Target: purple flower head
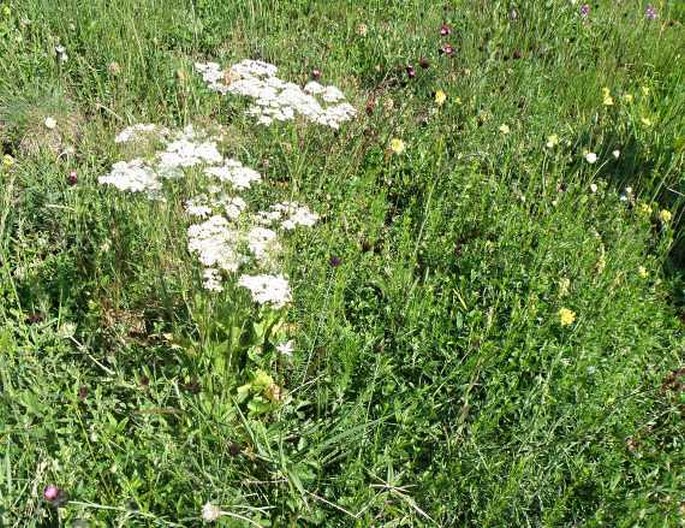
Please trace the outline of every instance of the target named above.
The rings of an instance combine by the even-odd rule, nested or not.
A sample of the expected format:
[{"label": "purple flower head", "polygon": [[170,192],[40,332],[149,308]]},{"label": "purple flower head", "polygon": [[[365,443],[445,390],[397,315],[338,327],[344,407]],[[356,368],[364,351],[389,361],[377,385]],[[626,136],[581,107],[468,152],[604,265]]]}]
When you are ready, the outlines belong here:
[{"label": "purple flower head", "polygon": [[408,77],[411,79],[415,77],[416,76],[416,72],[412,65],[407,65],[405,69]]},{"label": "purple flower head", "polygon": [[341,264],[342,260],[339,256],[335,256],[335,255],[330,257],[329,262],[330,266],[334,268],[338,267]]},{"label": "purple flower head", "polygon": [[446,43],[441,47],[440,52],[446,55],[450,56],[453,54],[454,50],[452,46],[448,43]]},{"label": "purple flower head", "polygon": [[452,30],[450,26],[445,23],[443,23],[440,29],[440,34],[441,36],[445,36],[450,35]]},{"label": "purple flower head", "polygon": [[589,4],[583,4],[580,9],[580,15],[585,18],[586,17],[589,15],[591,9]]},{"label": "purple flower head", "polygon": [[44,499],[51,502],[54,501],[58,498],[60,494],[60,489],[53,485],[49,485],[45,487],[44,492]]},{"label": "purple flower head", "polygon": [[51,484],[45,487],[43,492],[43,496],[45,500],[55,507],[59,507],[65,503],[66,503],[68,499],[67,495],[63,490],[56,486]]},{"label": "purple flower head", "polygon": [[68,184],[73,186],[74,184],[75,186],[78,181],[78,176],[76,171],[72,170],[69,174],[67,180]]},{"label": "purple flower head", "polygon": [[321,71],[318,69],[314,69],[311,74],[313,79],[315,80],[319,80],[321,76]]},{"label": "purple flower head", "polygon": [[656,9],[653,5],[649,4],[648,4],[645,10],[645,17],[649,20],[654,20],[658,18],[658,14]]}]

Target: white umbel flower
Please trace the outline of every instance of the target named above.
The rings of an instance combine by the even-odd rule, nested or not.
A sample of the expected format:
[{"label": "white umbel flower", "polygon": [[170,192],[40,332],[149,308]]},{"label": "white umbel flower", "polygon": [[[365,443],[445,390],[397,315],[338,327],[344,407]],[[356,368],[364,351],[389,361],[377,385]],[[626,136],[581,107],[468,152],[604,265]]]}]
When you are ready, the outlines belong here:
[{"label": "white umbel flower", "polygon": [[215,267],[230,272],[236,272],[243,260],[237,252],[236,248],[239,238],[238,233],[232,229],[227,219],[222,216],[215,215],[202,223],[189,226],[188,231],[188,248],[191,253],[197,254],[200,261],[205,267]]},{"label": "white umbel flower", "polygon": [[281,274],[276,275],[242,275],[238,282],[239,286],[247,288],[251,293],[253,301],[261,305],[268,304],[276,309],[281,308],[291,301],[291,292],[288,280]]},{"label": "white umbel flower", "polygon": [[111,172],[98,178],[98,183],[112,185],[121,191],[136,192],[146,192],[150,194],[154,194],[161,190],[161,184],[154,170],[141,159],[135,159],[128,162],[122,161],[115,163],[112,167]]},{"label": "white umbel flower", "polygon": [[232,159],[227,159],[222,166],[214,166],[206,168],[204,172],[208,175],[214,177],[223,182],[228,182],[236,189],[248,189],[252,183],[261,181],[261,175],[256,171],[242,165],[239,161]]}]

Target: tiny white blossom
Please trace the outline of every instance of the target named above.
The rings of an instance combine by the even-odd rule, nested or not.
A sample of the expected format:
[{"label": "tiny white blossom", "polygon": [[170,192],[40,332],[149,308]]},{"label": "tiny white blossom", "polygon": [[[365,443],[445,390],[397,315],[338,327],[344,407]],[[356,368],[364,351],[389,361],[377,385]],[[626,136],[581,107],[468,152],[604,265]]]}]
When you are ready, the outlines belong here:
[{"label": "tiny white blossom", "polygon": [[613,151],[612,154],[616,160],[617,159],[620,157],[620,150],[617,149]]},{"label": "tiny white blossom", "polygon": [[276,346],[276,349],[280,354],[291,357],[294,350],[294,342],[291,340],[288,341],[280,344]]},{"label": "tiny white blossom", "polygon": [[52,117],[46,117],[44,121],[44,125],[46,128],[51,130],[56,128],[57,124],[56,120]]},{"label": "tiny white blossom", "polygon": [[207,522],[213,522],[217,520],[221,516],[221,512],[220,508],[208,502],[202,507],[202,519]]},{"label": "tiny white blossom", "polygon": [[593,182],[590,186],[590,189],[592,193],[596,193],[598,189],[598,186],[594,183]]},{"label": "tiny white blossom", "polygon": [[597,160],[598,159],[597,155],[593,152],[588,152],[585,156],[586,161],[590,164],[594,164]]}]

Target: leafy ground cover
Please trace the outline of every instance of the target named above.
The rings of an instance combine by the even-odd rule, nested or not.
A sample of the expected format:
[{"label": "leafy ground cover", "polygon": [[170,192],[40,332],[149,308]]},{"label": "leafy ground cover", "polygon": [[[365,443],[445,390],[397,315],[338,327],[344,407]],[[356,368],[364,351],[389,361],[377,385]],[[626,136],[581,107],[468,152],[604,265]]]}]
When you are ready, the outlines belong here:
[{"label": "leafy ground cover", "polygon": [[8,526],[510,526],[679,526],[685,520],[685,404],[682,198],[685,188],[684,4],[677,2],[448,2],[180,1],[132,2],[25,0],[0,4],[0,524]]}]

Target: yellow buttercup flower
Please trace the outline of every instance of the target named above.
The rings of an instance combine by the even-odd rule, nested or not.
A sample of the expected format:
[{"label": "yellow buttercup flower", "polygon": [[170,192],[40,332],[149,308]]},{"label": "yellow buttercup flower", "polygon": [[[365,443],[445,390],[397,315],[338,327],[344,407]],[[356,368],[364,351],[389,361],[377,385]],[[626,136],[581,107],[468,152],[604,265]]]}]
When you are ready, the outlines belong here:
[{"label": "yellow buttercup flower", "polygon": [[500,125],[499,130],[502,134],[506,134],[505,135],[510,133],[510,127],[506,124],[502,124],[503,125]]},{"label": "yellow buttercup flower", "polygon": [[638,269],[638,275],[643,279],[648,277],[648,273],[647,269],[643,266],[639,266]]},{"label": "yellow buttercup flower", "polygon": [[653,123],[651,119],[647,117],[644,116],[640,118],[640,119],[643,125],[644,125],[647,127],[651,127]]},{"label": "yellow buttercup flower", "polygon": [[665,209],[664,209],[660,211],[659,216],[660,220],[664,223],[667,223],[671,221],[672,217],[672,213],[669,211]]},{"label": "yellow buttercup flower", "polygon": [[442,106],[445,102],[447,98],[447,97],[446,93],[442,90],[437,90],[435,93],[435,102],[438,106]]},{"label": "yellow buttercup flower", "polygon": [[614,102],[612,96],[611,96],[609,88],[605,87],[602,89],[603,93],[603,104],[607,106],[610,106],[614,104]]},{"label": "yellow buttercup flower", "polygon": [[9,168],[13,166],[15,162],[14,158],[8,154],[3,155],[2,163],[3,167],[8,168]]},{"label": "yellow buttercup flower", "polygon": [[558,313],[561,326],[569,326],[573,324],[576,318],[576,313],[571,310],[567,308],[561,308]]},{"label": "yellow buttercup flower", "polygon": [[406,147],[405,142],[402,140],[398,138],[393,138],[390,142],[390,147],[391,152],[397,155],[401,154],[405,151]]}]

